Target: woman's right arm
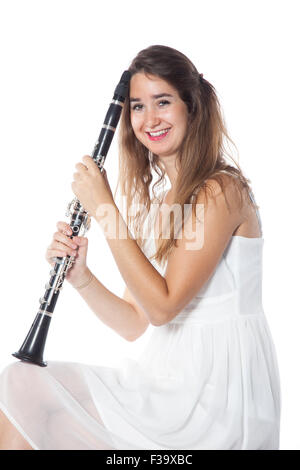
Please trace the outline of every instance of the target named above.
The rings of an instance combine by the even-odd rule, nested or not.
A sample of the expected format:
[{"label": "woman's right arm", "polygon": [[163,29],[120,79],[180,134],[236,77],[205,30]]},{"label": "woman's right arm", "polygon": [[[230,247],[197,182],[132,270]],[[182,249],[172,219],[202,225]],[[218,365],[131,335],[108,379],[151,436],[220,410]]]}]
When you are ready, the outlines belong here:
[{"label": "woman's right arm", "polygon": [[[66,222],[58,222],[57,227],[59,231],[55,233],[51,244],[46,251],[46,260],[53,266],[55,263],[52,258],[58,256],[72,255],[76,252],[75,262],[71,268],[67,272],[66,279],[78,292],[98,318],[124,338],[129,341],[133,341],[143,334],[148,326],[149,322],[146,316],[135,302],[127,288],[126,288],[123,299],[114,294],[105,287],[91,272],[86,264],[86,259],[88,244],[88,239],[84,237],[75,237],[71,240],[68,236],[70,227]],[[71,246],[76,243],[77,249]]]}]

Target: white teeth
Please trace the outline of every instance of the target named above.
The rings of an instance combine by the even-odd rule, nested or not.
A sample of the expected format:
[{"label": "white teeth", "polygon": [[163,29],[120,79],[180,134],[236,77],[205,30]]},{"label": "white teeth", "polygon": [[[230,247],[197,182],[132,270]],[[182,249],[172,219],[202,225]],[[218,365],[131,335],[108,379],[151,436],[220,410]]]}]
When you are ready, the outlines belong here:
[{"label": "white teeth", "polygon": [[163,129],[165,130],[161,130],[156,132],[150,132],[148,133],[152,136],[158,136],[163,134],[167,132],[169,129]]}]

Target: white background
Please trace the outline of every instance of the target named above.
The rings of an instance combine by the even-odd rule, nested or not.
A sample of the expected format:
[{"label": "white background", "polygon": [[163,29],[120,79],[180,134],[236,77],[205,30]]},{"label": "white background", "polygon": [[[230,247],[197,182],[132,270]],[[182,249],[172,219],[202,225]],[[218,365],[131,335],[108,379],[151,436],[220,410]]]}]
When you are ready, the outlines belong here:
[{"label": "white background", "polygon": [[[44,257],[58,220],[67,220],[64,214],[67,203],[73,198],[71,184],[76,163],[92,151],[115,87],[122,73],[141,49],[154,44],[164,44],[175,48],[186,54],[217,90],[224,112],[229,132],[239,149],[241,168],[250,180],[261,211],[264,235],[264,270],[263,303],[277,352],[282,385],[281,449],[300,449],[300,439],[298,430],[300,386],[299,379],[300,342],[298,210],[299,166],[299,43],[298,2],[289,0],[229,1],[122,1],[104,2],[100,0],[2,0],[0,4],[1,83],[0,91],[1,219],[1,281],[0,368],[14,360],[10,354],[19,348],[36,314],[51,269]],[[109,365],[116,365],[121,357],[138,354],[148,338],[148,332],[135,343],[128,343],[98,320],[74,290],[65,282],[52,321],[45,355],[46,359]],[[93,220],[89,235],[88,263],[102,283],[115,294],[123,296],[124,285],[102,233]],[[105,163],[111,187],[115,188],[118,168],[117,135]]]}]

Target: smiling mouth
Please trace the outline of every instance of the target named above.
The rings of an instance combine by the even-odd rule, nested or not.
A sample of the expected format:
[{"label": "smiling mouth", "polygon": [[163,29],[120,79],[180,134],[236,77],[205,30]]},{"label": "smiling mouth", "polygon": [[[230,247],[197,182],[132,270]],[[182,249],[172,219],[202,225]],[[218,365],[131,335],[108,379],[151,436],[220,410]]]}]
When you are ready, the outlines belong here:
[{"label": "smiling mouth", "polygon": [[146,132],[151,141],[155,141],[163,139],[169,132],[171,128],[166,128],[168,129],[163,129],[158,131],[152,132]]}]

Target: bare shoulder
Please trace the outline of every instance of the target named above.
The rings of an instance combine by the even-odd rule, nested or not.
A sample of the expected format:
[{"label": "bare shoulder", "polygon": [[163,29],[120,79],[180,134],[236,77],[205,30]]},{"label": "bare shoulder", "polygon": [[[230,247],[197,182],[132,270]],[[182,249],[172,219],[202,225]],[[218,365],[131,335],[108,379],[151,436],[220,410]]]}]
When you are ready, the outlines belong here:
[{"label": "bare shoulder", "polygon": [[221,176],[223,188],[218,181],[214,179],[207,180],[206,192],[202,191],[198,193],[197,203],[203,203],[205,206],[205,211],[207,221],[211,213],[220,219],[221,222],[225,224],[231,220],[234,229],[232,235],[244,236],[248,238],[261,237],[261,232],[255,206],[249,195],[249,188],[244,185],[240,179],[226,174]]},{"label": "bare shoulder", "polygon": [[218,179],[210,178],[206,180],[205,187],[198,192],[196,200],[196,204],[202,204],[206,215],[211,214],[212,217],[218,217],[224,220],[231,220],[232,225],[236,227],[246,219],[248,208],[248,201],[246,189],[242,185],[241,181],[233,176],[226,174],[221,174]]},{"label": "bare shoulder", "polygon": [[[206,185],[205,187],[210,201],[213,202],[218,198],[223,198],[228,201],[229,206],[233,209],[240,206],[244,205],[246,201],[245,194],[245,190],[242,186],[241,180],[231,175],[225,174],[221,174],[223,175],[218,175],[218,179],[210,178],[206,181]],[[204,196],[203,190],[199,194],[200,198]]]}]

